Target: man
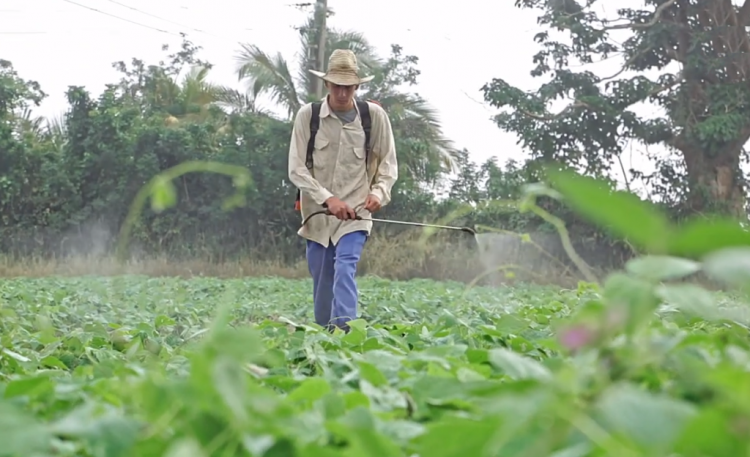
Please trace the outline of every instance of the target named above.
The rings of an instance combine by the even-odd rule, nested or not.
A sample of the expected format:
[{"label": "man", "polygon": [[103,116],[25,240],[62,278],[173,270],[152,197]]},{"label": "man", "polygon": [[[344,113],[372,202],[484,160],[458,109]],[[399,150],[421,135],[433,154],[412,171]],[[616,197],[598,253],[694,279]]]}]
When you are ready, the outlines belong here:
[{"label": "man", "polygon": [[325,208],[332,214],[313,217],[298,231],[299,235],[307,240],[306,252],[309,270],[313,280],[314,310],[316,323],[331,330],[336,327],[349,331],[348,321],[357,318],[358,291],[355,277],[362,250],[372,228],[372,221],[355,219],[356,215],[364,220],[390,202],[392,188],[398,176],[395,146],[390,121],[385,111],[376,103],[368,102],[371,124],[369,158],[365,148],[366,135],[362,125],[362,117],[353,96],[361,84],[372,80],[373,76],[359,78],[356,56],[351,50],[334,50],[330,58],[327,72],[309,71],[324,81],[329,94],[320,102],[319,125],[314,141],[312,169],[308,169],[307,152],[313,104],[306,104],[297,112],[291,139],[288,170],[290,180],[300,191],[300,207],[303,220],[310,214]]}]

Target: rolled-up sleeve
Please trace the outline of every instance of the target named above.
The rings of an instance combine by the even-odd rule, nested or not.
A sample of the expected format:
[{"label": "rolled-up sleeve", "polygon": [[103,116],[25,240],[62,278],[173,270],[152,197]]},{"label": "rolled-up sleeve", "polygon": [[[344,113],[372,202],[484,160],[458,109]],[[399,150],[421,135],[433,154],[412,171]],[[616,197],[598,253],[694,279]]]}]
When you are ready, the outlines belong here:
[{"label": "rolled-up sleeve", "polygon": [[374,177],[371,189],[371,193],[379,198],[382,206],[387,205],[391,200],[391,190],[398,178],[398,168],[395,143],[391,124],[387,113],[379,106],[371,104],[371,112],[373,116],[373,151],[377,155],[378,161],[378,166],[374,173]]},{"label": "rolled-up sleeve", "polygon": [[307,144],[310,133],[309,124],[311,116],[311,104],[306,104],[298,112],[295,119],[292,132],[289,151],[288,162],[288,175],[290,180],[297,188],[311,196],[316,203],[321,205],[334,194],[322,186],[312,175],[306,166]]}]

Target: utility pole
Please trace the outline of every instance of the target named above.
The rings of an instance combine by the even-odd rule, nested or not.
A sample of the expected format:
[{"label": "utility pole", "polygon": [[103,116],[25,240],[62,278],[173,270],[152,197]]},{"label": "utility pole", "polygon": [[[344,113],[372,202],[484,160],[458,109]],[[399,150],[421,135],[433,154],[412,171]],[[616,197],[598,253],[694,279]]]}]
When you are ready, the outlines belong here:
[{"label": "utility pole", "polygon": [[[318,29],[317,55],[315,60],[317,69],[321,71],[325,71],[326,64],[325,59],[326,54],[327,32],[327,21],[328,9],[327,0],[316,0],[315,15],[315,25]],[[315,94],[316,96],[316,100],[320,100],[324,94],[324,83],[322,79],[317,78]]]}]

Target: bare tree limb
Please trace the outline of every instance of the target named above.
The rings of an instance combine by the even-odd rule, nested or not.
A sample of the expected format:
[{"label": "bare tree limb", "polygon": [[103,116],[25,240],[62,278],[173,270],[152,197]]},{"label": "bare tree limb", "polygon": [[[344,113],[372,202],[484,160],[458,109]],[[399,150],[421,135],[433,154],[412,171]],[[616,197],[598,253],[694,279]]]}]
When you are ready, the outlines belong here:
[{"label": "bare tree limb", "polygon": [[635,62],[635,60],[651,50],[653,46],[649,46],[642,49],[629,58],[623,65],[619,71],[612,75],[604,78],[599,81],[604,82],[615,78],[619,76],[626,71],[628,66]]},{"label": "bare tree limb", "polygon": [[660,20],[661,16],[665,10],[676,3],[676,0],[668,0],[655,9],[653,18],[649,22],[642,24],[637,24],[631,23],[608,26],[604,27],[602,31],[612,30],[633,29],[640,29],[649,28],[653,26]]}]

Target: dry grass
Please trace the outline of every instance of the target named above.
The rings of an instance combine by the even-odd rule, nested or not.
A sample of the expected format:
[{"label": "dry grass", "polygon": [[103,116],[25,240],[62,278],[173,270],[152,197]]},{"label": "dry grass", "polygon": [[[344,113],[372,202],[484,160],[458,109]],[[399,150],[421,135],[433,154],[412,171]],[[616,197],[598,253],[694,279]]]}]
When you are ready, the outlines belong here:
[{"label": "dry grass", "polygon": [[[366,246],[359,268],[359,275],[368,275],[397,280],[406,280],[414,278],[427,278],[439,280],[452,280],[469,283],[480,277],[482,285],[500,285],[519,280],[540,283],[550,283],[568,286],[574,285],[580,278],[560,268],[561,274],[554,274],[555,268],[545,268],[545,272],[538,271],[527,274],[521,269],[511,269],[516,275],[515,279],[509,278],[503,264],[510,266],[527,263],[527,253],[518,252],[506,261],[492,261],[492,271],[488,273],[476,247],[475,240],[463,234],[452,239],[449,234],[436,234],[426,243],[419,243],[420,231],[405,233],[397,237],[373,236]],[[198,259],[187,261],[174,261],[164,257],[142,258],[122,264],[107,256],[89,257],[73,256],[62,258],[31,258],[18,261],[0,260],[0,277],[84,276],[88,275],[111,276],[127,274],[186,277],[205,276],[225,278],[271,276],[293,279],[310,277],[301,251],[299,261],[292,265],[272,260],[261,260],[250,254],[242,261],[217,262],[206,259]]]},{"label": "dry grass", "polygon": [[283,265],[279,262],[252,260],[218,263],[198,259],[187,261],[172,261],[164,257],[147,258],[120,264],[112,257],[78,257],[53,259],[32,258],[19,261],[0,260],[0,277],[84,276],[89,275],[106,276],[131,275],[193,277],[198,276],[206,276],[226,278],[262,276],[277,276],[287,278],[301,278],[307,275],[306,267],[301,262],[297,265]]}]

